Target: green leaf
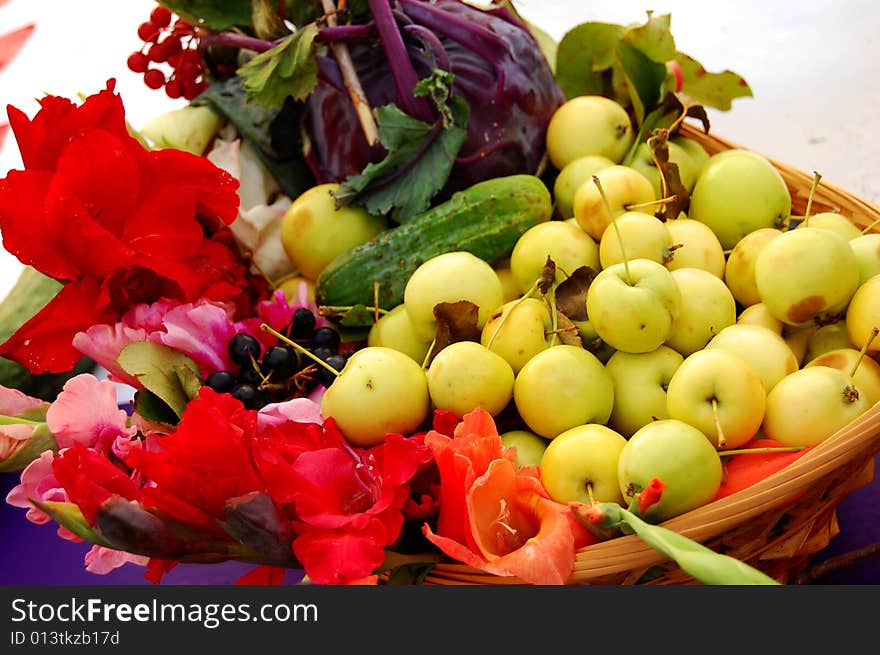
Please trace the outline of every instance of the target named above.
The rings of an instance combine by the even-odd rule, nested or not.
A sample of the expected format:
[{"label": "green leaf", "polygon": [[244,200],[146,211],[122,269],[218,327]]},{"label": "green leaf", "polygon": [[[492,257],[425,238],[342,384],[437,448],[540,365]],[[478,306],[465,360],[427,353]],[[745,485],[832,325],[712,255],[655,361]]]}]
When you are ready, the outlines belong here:
[{"label": "green leaf", "polygon": [[287,101],[281,109],[268,109],[246,101],[242,78],[234,76],[229,79],[214,83],[193,102],[208,105],[232,124],[244,140],[251,145],[284,194],[291,198],[295,198],[315,184],[314,177],[301,155],[302,143],[298,128],[300,106],[291,100]]},{"label": "green leaf", "polygon": [[0,462],[0,473],[20,472],[47,450],[51,450],[57,452],[58,448],[54,436],[44,422],[35,428],[31,436],[24,445],[11,456]]},{"label": "green leaf", "polygon": [[621,69],[625,77],[630,100],[635,114],[636,124],[640,126],[648,113],[652,111],[661,99],[660,92],[667,75],[667,70],[665,64],[655,62],[641,51],[624,41],[619,41],[616,51]]},{"label": "green leaf", "polygon": [[654,16],[652,11],[647,11],[648,18],[645,24],[631,26],[627,28],[622,37],[625,42],[637,49],[654,62],[663,63],[674,58],[677,52],[672,34],[670,30],[671,18],[670,13],[659,16]]},{"label": "green leaf", "polygon": [[189,400],[195,397],[201,384],[198,366],[187,356],[163,344],[148,342],[135,342],[125,346],[116,360],[125,372],[137,378],[142,386],[153,393],[168,405],[177,416],[181,416]]},{"label": "green leaf", "polygon": [[351,328],[358,327],[367,327],[372,326],[375,321],[375,308],[366,306],[362,304],[358,304],[348,309],[339,319],[340,325]]},{"label": "green leaf", "polygon": [[160,4],[170,9],[193,24],[203,24],[214,30],[220,31],[233,27],[242,27],[251,26],[252,8],[251,0],[225,0],[221,3],[214,0],[158,0]]},{"label": "green leaf", "polygon": [[698,61],[683,53],[678,52],[675,58],[679,63],[682,70],[683,81],[681,92],[693,99],[698,103],[724,111],[730,110],[734,99],[742,97],[752,97],[752,90],[746,81],[739,75],[729,70],[718,73],[708,72]]},{"label": "green leaf", "polygon": [[556,52],[555,76],[560,87],[567,98],[583,95],[611,95],[609,71],[616,61],[616,47],[624,28],[619,25],[597,22],[589,22],[578,25],[567,32],[559,42]]},{"label": "green leaf", "polygon": [[374,109],[380,140],[389,154],[380,162],[368,164],[361,174],[349,176],[334,195],[340,203],[361,205],[374,215],[388,215],[396,223],[404,223],[428,208],[432,197],[445,185],[457,154],[467,137],[466,126],[469,113],[466,101],[455,95],[450,103],[455,126],[444,130],[439,121],[433,125],[413,118],[394,105],[388,105]]},{"label": "green leaf", "polygon": [[134,393],[134,410],[137,414],[145,419],[153,422],[167,425],[170,427],[178,424],[179,416],[165,402],[154,393],[144,389],[140,389]]},{"label": "green leaf", "polygon": [[296,30],[293,35],[271,49],[257,55],[238,69],[237,74],[244,79],[244,87],[247,100],[269,109],[280,108],[288,97],[298,100],[306,99],[316,86],[318,69],[314,41],[318,33],[318,26],[314,23],[310,23]]},{"label": "green leaf", "polygon": [[79,537],[91,543],[107,547],[111,547],[110,543],[91,527],[76,504],[68,502],[42,501],[31,499],[32,504],[44,512],[60,525],[66,528]]}]

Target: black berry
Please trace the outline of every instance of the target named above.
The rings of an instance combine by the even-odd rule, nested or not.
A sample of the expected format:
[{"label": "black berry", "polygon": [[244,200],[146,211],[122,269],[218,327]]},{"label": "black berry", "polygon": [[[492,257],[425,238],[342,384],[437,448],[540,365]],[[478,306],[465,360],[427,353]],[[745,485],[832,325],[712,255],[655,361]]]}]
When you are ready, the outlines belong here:
[{"label": "black berry", "polygon": [[[319,367],[316,376],[317,381],[324,386],[328,387],[334,382],[336,375],[329,370],[323,367]],[[346,359],[343,355],[333,354],[328,357],[324,360],[327,364],[338,372],[341,372],[346,363]]]},{"label": "black berry", "polygon": [[237,384],[231,392],[232,396],[241,401],[245,408],[251,409],[255,409],[257,405],[259,397],[259,393],[256,387],[250,384]]},{"label": "black berry", "polygon": [[239,370],[236,380],[237,384],[247,384],[257,387],[262,383],[262,378],[259,372],[250,365],[246,365]]},{"label": "black berry", "polygon": [[314,348],[322,347],[326,347],[337,353],[340,345],[340,337],[338,332],[329,327],[321,327],[314,331],[312,337],[312,344]]},{"label": "black berry", "polygon": [[238,333],[230,339],[228,346],[228,351],[231,358],[235,363],[243,366],[251,364],[251,356],[255,359],[259,358],[261,348],[258,340],[250,334],[244,333]]},{"label": "black berry", "polygon": [[306,339],[312,336],[315,329],[316,318],[312,311],[306,308],[300,308],[295,311],[292,319],[289,333],[292,338],[297,339]]},{"label": "black berry", "polygon": [[326,346],[315,347],[312,351],[313,355],[324,362],[327,358],[336,354],[336,350],[330,348]]},{"label": "black berry", "polygon": [[291,346],[283,345],[277,345],[268,349],[261,360],[261,369],[264,375],[273,374],[273,379],[284,379],[290,377],[296,372],[298,365],[298,359],[297,354]]},{"label": "black berry", "polygon": [[230,393],[236,384],[236,378],[231,372],[223,370],[209,374],[205,381],[205,385],[219,393]]}]

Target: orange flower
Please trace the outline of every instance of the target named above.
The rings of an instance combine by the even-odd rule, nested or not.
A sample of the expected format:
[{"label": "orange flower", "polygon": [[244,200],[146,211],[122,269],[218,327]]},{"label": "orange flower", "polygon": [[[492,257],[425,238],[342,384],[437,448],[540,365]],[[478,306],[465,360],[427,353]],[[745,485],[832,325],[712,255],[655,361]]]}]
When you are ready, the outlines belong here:
[{"label": "orange flower", "polygon": [[451,439],[435,432],[427,434],[424,441],[432,450],[440,472],[441,484],[441,502],[437,534],[425,523],[423,530],[425,536],[445,554],[470,566],[495,575],[514,576],[533,584],[563,584],[571,574],[576,548],[595,540],[572,516],[568,507],[550,499],[539,479],[536,468],[517,470],[512,459],[502,446],[492,416],[478,408],[464,417]]}]

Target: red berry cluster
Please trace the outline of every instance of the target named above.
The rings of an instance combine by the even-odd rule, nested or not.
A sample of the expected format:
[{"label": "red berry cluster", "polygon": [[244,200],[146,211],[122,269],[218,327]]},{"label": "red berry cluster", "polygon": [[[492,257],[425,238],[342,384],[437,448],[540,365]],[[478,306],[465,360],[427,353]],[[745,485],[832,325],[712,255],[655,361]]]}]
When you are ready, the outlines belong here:
[{"label": "red berry cluster", "polygon": [[[159,89],[164,86],[165,93],[171,98],[184,98],[191,101],[208,86],[203,76],[205,69],[198,51],[198,39],[195,26],[179,18],[175,18],[170,10],[162,6],[158,6],[151,12],[150,19],[138,26],[138,36],[144,43],[143,47],[129,56],[127,62],[128,68],[133,72],[143,74],[144,82],[150,89]],[[169,75],[159,64],[164,64],[172,70]]]}]

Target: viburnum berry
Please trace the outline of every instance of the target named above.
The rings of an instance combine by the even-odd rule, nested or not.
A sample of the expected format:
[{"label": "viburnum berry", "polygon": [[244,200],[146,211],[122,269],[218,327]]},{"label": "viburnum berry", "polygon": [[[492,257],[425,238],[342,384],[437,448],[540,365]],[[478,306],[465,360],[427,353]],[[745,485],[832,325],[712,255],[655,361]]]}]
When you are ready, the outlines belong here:
[{"label": "viburnum berry", "polygon": [[149,58],[143,53],[139,52],[135,52],[128,57],[127,64],[130,70],[136,73],[145,73],[149,64]]},{"label": "viburnum berry", "polygon": [[[162,5],[152,11],[150,19],[138,26],[138,35],[144,42],[143,48],[129,56],[128,67],[135,72],[144,74],[144,82],[151,89],[165,88],[166,95],[171,98],[184,98],[191,101],[208,87],[204,79],[205,67],[198,50],[198,41],[197,30],[193,25],[179,18],[175,18],[172,12]],[[172,70],[167,73],[158,68],[150,68],[150,62],[157,64],[163,64]]]},{"label": "viburnum berry", "polygon": [[150,17],[150,21],[159,27],[166,27],[171,23],[172,13],[167,7],[159,6],[152,10]]},{"label": "viburnum berry", "polygon": [[144,74],[144,81],[147,86],[152,89],[160,89],[165,83],[165,76],[159,69],[149,69]]},{"label": "viburnum berry", "polygon": [[145,22],[140,24],[137,32],[139,37],[145,42],[151,42],[158,36],[160,27],[150,21]]}]

